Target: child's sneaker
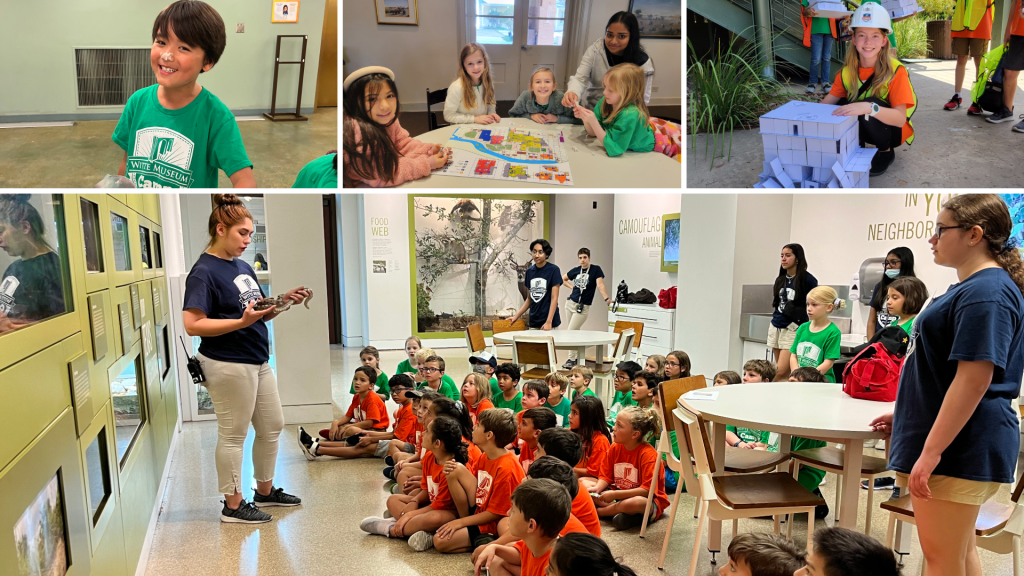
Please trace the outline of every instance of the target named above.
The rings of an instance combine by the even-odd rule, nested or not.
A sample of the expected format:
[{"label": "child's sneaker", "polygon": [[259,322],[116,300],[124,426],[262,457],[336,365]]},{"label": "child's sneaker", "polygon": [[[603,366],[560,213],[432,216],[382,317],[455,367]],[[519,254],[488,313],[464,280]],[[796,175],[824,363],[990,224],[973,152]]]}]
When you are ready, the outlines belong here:
[{"label": "child's sneaker", "polygon": [[[875,479],[871,489],[876,490],[889,490],[894,488],[895,484],[895,477],[881,477]],[[861,488],[866,490],[869,489],[869,482],[865,480],[861,482]]]},{"label": "child's sneaker", "polygon": [[414,550],[418,552],[422,552],[428,550],[433,547],[433,535],[425,531],[418,531],[408,538],[408,545]]},{"label": "child's sneaker", "polygon": [[968,116],[969,115],[979,116],[984,114],[984,110],[976,103],[972,102],[972,103],[967,112]]},{"label": "child's sneaker", "polygon": [[394,466],[388,466],[382,470],[384,477],[388,479],[393,481],[397,481],[396,476],[396,470]]},{"label": "child's sneaker", "polygon": [[813,94],[816,90],[816,86],[813,82],[806,87],[805,92],[807,94]]},{"label": "child's sneaker", "polygon": [[313,439],[310,445],[308,446],[300,442],[300,447],[308,461],[312,461],[316,460],[318,456],[317,452],[319,444],[319,439]]},{"label": "child's sneaker", "polygon": [[886,442],[884,439],[880,439],[875,443],[874,447],[876,450],[880,450],[884,451],[886,448]]},{"label": "child's sneaker", "polygon": [[272,488],[271,492],[266,497],[260,494],[256,491],[252,502],[259,507],[271,507],[276,506],[291,507],[301,505],[301,499],[295,496],[285,493],[282,488]]},{"label": "child's sneaker", "polygon": [[307,448],[311,446],[313,442],[313,438],[305,431],[303,427],[299,426],[297,430],[297,438],[299,442],[300,446]]},{"label": "child's sneaker", "polygon": [[829,93],[831,89],[832,84],[829,82],[824,82],[822,85],[822,89],[823,93]]},{"label": "child's sneaker", "polygon": [[1012,109],[1008,108],[1004,105],[1000,111],[992,114],[985,118],[986,121],[990,123],[1000,123],[1013,120],[1014,118]]},{"label": "child's sneaker", "polygon": [[868,175],[872,177],[884,174],[895,159],[895,150],[883,151],[885,152],[880,151],[875,154],[871,161],[871,167]]},{"label": "child's sneaker", "polygon": [[363,435],[362,434],[358,434],[347,437],[344,439],[348,446],[354,447],[358,444],[361,439]]},{"label": "child's sneaker", "polygon": [[1012,130],[1016,132],[1023,133],[1024,133],[1024,115],[1021,115],[1017,117],[1022,120],[1022,121],[1012,127]]},{"label": "child's sneaker", "polygon": [[950,101],[946,103],[942,108],[947,111],[952,111],[960,108],[962,104],[962,99],[959,95],[954,94]]},{"label": "child's sneaker", "polygon": [[403,494],[402,489],[400,485],[396,483],[396,484],[393,485],[391,489],[391,493],[394,495]]},{"label": "child's sneaker", "polygon": [[395,465],[395,461],[391,455],[389,455],[384,458],[385,465],[389,467],[393,467]]},{"label": "child's sneaker", "polygon": [[643,514],[635,514],[619,513],[613,517],[612,522],[615,528],[619,531],[625,531],[642,525],[643,521]]},{"label": "child's sneaker", "polygon": [[390,537],[390,528],[397,523],[394,519],[387,519],[376,517],[367,517],[361,521],[360,528],[364,531],[373,534],[381,535],[386,537]]},{"label": "child's sneaker", "polygon": [[383,518],[388,519],[392,519],[393,517],[392,513],[388,510],[387,509],[382,513]]},{"label": "child's sneaker", "polygon": [[322,429],[319,431],[319,435],[322,439],[326,440],[330,440],[330,429],[328,428],[326,429]]},{"label": "child's sneaker", "polygon": [[227,506],[226,501],[221,501],[224,505],[221,515],[221,522],[226,523],[235,523],[254,524],[270,522],[273,518],[268,514],[259,510],[253,503],[242,500],[238,508],[233,510]]}]

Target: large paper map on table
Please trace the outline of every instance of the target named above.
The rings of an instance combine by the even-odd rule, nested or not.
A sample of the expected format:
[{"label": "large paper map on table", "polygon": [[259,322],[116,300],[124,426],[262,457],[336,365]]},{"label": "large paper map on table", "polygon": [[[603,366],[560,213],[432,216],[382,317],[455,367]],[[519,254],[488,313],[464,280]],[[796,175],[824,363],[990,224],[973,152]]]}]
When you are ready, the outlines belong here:
[{"label": "large paper map on table", "polygon": [[494,127],[459,126],[446,144],[452,151],[452,161],[444,167],[431,171],[435,175],[457,176],[507,181],[573,186],[573,182],[566,153],[564,135],[561,130],[540,130],[490,125]]}]

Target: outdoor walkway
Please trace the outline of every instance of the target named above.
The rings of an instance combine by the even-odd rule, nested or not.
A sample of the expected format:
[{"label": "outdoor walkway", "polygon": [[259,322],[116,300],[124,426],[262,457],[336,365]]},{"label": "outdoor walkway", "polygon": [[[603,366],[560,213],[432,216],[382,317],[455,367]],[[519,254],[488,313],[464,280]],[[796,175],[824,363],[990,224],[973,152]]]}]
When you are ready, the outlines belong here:
[{"label": "outdoor walkway", "polygon": [[[964,105],[960,110],[949,112],[941,108],[953,94],[955,60],[906,63],[920,105],[912,119],[917,134],[913,146],[902,146],[896,149],[896,161],[884,175],[869,179],[871,188],[952,188],[956,187],[987,188],[1021,187],[1024,183],[1024,172],[1020,169],[1024,158],[1024,133],[1012,132],[1011,127],[1023,118],[999,124],[989,124],[980,116],[968,116],[970,79],[974,76],[973,62],[968,63],[966,84],[963,91]],[[687,188],[727,187],[732,188],[748,188],[757,182],[764,158],[761,140],[756,130],[735,131],[733,135],[731,161],[716,157],[712,170],[710,155],[705,159],[705,136],[698,135],[695,156],[690,147],[692,140],[687,136]],[[1017,84],[1015,112],[1024,116],[1024,73]],[[728,153],[728,135],[724,152]],[[803,84],[793,89],[802,91]]]}]

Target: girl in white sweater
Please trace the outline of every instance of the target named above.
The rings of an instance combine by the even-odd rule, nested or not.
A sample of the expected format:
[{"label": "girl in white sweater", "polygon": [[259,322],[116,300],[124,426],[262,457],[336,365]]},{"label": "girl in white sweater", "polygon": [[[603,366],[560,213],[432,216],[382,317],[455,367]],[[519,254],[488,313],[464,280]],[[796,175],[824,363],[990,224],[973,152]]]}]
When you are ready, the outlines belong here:
[{"label": "girl in white sweater", "polygon": [[488,124],[499,122],[500,118],[495,112],[495,96],[488,59],[484,47],[476,43],[469,43],[461,49],[459,60],[460,64],[458,78],[449,86],[444,109],[444,119],[451,124],[471,123]]}]

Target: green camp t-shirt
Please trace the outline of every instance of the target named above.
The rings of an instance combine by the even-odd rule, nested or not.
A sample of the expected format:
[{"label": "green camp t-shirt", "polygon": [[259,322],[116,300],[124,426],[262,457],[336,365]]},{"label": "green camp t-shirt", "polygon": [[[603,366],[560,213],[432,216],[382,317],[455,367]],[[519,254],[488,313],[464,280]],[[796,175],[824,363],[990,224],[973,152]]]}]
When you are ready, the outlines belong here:
[{"label": "green camp t-shirt", "polygon": [[[811,331],[811,322],[806,322],[799,327],[795,336],[795,340],[789,351],[796,356],[800,367],[809,367],[816,368],[826,360],[840,358],[841,331],[834,323],[830,323],[825,329],[818,332]],[[827,381],[834,383],[836,378],[831,368],[824,374]]]},{"label": "green camp t-shirt", "polygon": [[588,386],[582,394],[578,394],[574,388],[571,394],[571,399],[574,400],[578,395],[587,396],[597,396]]},{"label": "green camp t-shirt", "polygon": [[557,405],[549,403],[546,405],[556,413],[557,426],[565,428],[569,428],[569,416],[571,409],[571,402],[563,396]]},{"label": "green camp t-shirt", "polygon": [[[811,31],[812,34],[826,34],[831,35],[831,27],[829,18],[817,17],[812,18]],[[808,0],[802,0],[801,5],[805,7],[809,6]]]},{"label": "green camp t-shirt", "polygon": [[125,174],[139,188],[218,188],[218,169],[223,170],[229,177],[239,170],[253,166],[246,153],[234,115],[218,98],[204,88],[193,101],[181,109],[168,110],[159,103],[157,96],[158,84],[136,91],[129,99],[112,136],[113,141],[128,154]]},{"label": "green camp t-shirt", "polygon": [[410,362],[407,360],[403,360],[397,367],[395,373],[398,374],[405,374],[410,373],[414,374],[418,372],[415,368],[411,366]]},{"label": "green camp t-shirt", "polygon": [[[460,394],[454,382],[446,373],[441,379],[441,383],[438,388],[437,392],[444,396],[456,401],[460,401]],[[426,381],[418,384],[417,388],[429,387]]]},{"label": "green camp t-shirt", "polygon": [[323,156],[312,161],[305,165],[299,173],[295,182],[291,188],[337,188],[337,168],[335,163],[337,154],[336,153]]},{"label": "green camp t-shirt", "polygon": [[915,316],[902,323],[897,322],[897,326],[903,329],[908,335],[911,334],[912,327],[916,316]]},{"label": "green camp t-shirt", "polygon": [[489,380],[492,397],[493,396],[502,392],[497,380],[494,376]]},{"label": "green camp t-shirt", "polygon": [[[389,383],[389,379],[387,375],[382,371],[380,371],[377,378],[375,385],[377,392],[382,394],[389,395],[390,393]],[[354,383],[350,388],[350,393],[355,394]]]},{"label": "green camp t-shirt", "polygon": [[[726,430],[735,434],[744,442],[751,443],[759,442],[767,445],[766,451],[774,453],[779,453],[781,435],[775,433],[728,425]],[[807,489],[813,492],[818,486],[825,475],[824,471],[808,466],[802,466],[798,478],[798,482]],[[792,435],[790,450],[794,451],[827,446],[825,441],[813,440]]]},{"label": "green camp t-shirt", "polygon": [[654,149],[655,139],[653,130],[636,105],[631,104],[622,109],[609,123],[603,119],[602,110],[604,103],[604,97],[602,97],[594,108],[594,113],[597,120],[606,133],[603,143],[609,157],[619,156],[629,149],[635,152],[649,152]]},{"label": "green camp t-shirt", "polygon": [[626,407],[638,404],[632,399],[632,391],[627,391],[625,392],[616,392],[613,398],[611,407],[609,409],[609,415],[607,421],[609,426],[613,426],[617,417],[618,412]]},{"label": "green camp t-shirt", "polygon": [[503,395],[499,390],[499,393],[492,397],[492,403],[495,408],[507,408],[513,410],[513,412],[517,413],[522,411],[522,393],[518,392],[512,400],[508,401],[505,400]]}]

